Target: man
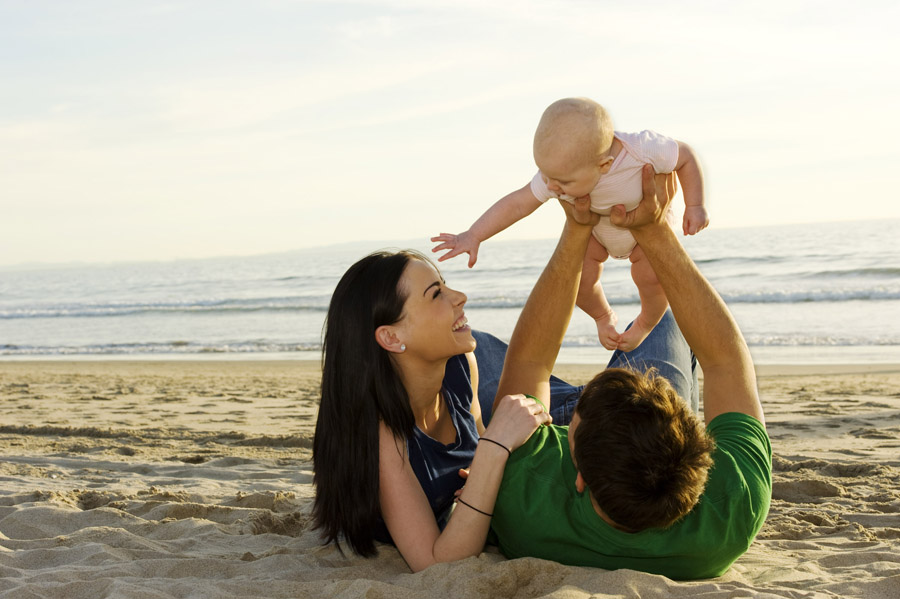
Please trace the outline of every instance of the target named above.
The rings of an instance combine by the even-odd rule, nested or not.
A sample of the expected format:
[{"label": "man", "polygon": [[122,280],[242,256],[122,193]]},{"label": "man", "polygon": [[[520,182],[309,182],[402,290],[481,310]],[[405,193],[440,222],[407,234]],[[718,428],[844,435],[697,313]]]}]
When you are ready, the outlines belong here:
[{"label": "man", "polygon": [[[611,369],[599,374],[581,393],[570,427],[541,427],[507,462],[491,526],[502,552],[508,557],[534,556],[569,564],[615,569],[630,568],[684,580],[722,575],[749,546],[767,516],[771,493],[771,447],[766,432],[749,350],[723,301],[694,265],[664,218],[675,188],[672,175],[653,175],[651,167],[644,167],[644,199],[632,213],[617,205],[611,216],[614,225],[628,227],[652,265],[668,297],[675,320],[703,369],[705,431],[684,401],[665,380],[653,374]],[[571,210],[567,225],[583,228],[579,235],[564,236],[524,307],[511,339],[496,397],[512,393],[528,393],[548,404],[550,397],[550,375],[575,302],[581,263],[593,219],[582,197]]]}]

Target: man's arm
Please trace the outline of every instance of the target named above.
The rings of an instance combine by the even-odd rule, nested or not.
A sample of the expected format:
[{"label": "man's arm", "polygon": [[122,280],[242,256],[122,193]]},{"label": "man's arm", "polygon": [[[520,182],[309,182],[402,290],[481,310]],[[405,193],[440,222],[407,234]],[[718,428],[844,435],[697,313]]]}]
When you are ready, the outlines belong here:
[{"label": "man's arm", "polygon": [[526,301],[512,334],[494,402],[494,410],[503,396],[514,394],[529,394],[539,398],[549,411],[550,394],[549,381],[561,344],[572,314],[579,285],[582,264],[593,226],[600,218],[589,210],[589,196],[574,200],[574,205],[560,201],[566,213],[566,221],[557,247]]},{"label": "man's arm", "polygon": [[626,213],[623,205],[616,206],[611,213],[612,224],[629,228],[650,262],[669,300],[675,319],[703,369],[704,377],[704,415],[707,423],[720,414],[728,412],[742,412],[764,422],[763,410],[758,395],[755,373],[749,350],[738,327],[720,296],[700,272],[665,221],[665,210],[674,192],[674,175],[657,175],[654,180],[652,167],[645,166],[643,172],[644,193],[642,202],[633,211]]}]

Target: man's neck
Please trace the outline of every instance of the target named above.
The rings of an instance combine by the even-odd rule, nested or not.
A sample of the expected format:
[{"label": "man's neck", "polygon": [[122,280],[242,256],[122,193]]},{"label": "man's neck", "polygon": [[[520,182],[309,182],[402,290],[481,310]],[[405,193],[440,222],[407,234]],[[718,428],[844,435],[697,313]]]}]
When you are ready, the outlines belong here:
[{"label": "man's neck", "polygon": [[593,495],[589,490],[587,490],[593,509],[601,519],[611,527],[623,532],[629,533],[636,532],[618,524],[611,519],[600,507]]}]

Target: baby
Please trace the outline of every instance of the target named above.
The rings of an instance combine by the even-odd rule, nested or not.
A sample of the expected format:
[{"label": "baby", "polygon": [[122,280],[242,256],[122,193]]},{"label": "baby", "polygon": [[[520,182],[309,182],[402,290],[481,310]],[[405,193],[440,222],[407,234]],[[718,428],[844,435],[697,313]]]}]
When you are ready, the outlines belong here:
[{"label": "baby", "polygon": [[[608,349],[633,350],[643,341],[661,319],[669,304],[655,273],[629,231],[611,224],[609,215],[613,206],[623,204],[628,211],[634,209],[642,197],[641,169],[645,163],[652,164],[657,173],[677,172],[686,205],[682,226],[684,235],[692,235],[707,227],[709,220],[704,204],[703,181],[699,164],[691,148],[682,142],[648,131],[634,134],[614,132],[611,119],[603,107],[588,98],[566,98],[553,103],[543,113],[534,137],[533,154],[539,170],[530,183],[498,200],[466,231],[457,235],[443,233],[430,239],[439,243],[432,252],[449,250],[438,259],[442,261],[465,252],[469,254],[469,268],[475,265],[480,243],[530,214],[551,197],[568,201],[585,196],[590,196],[592,211],[601,215],[586,252],[576,304],[595,320],[601,344]],[[631,327],[622,333],[616,331],[617,317],[607,300],[600,283],[603,262],[609,257],[630,259],[632,277],[639,291],[641,310]],[[674,216],[670,208],[668,220],[674,226]]]}]

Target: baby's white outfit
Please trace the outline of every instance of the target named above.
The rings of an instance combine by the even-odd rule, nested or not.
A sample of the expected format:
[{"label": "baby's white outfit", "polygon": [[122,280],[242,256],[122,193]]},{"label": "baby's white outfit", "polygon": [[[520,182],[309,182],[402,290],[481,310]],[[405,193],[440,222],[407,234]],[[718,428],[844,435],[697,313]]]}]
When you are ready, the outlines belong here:
[{"label": "baby's white outfit", "polygon": [[[623,204],[629,212],[640,203],[643,194],[642,179],[642,166],[647,163],[653,165],[656,173],[668,173],[674,171],[678,158],[678,142],[671,138],[646,130],[639,133],[614,132],[614,137],[622,143],[622,149],[615,158],[608,172],[601,176],[596,186],[590,193],[591,211],[601,215],[601,219],[593,230],[593,235],[607,250],[612,257],[621,259],[629,256],[636,244],[632,234],[626,229],[615,226],[610,222],[609,215],[613,206]],[[559,198],[570,202],[575,198],[562,194],[557,194],[549,189],[539,170],[531,182],[531,189],[538,201],[545,202],[551,198]],[[674,214],[670,206],[667,216],[670,225],[675,226]]]}]

